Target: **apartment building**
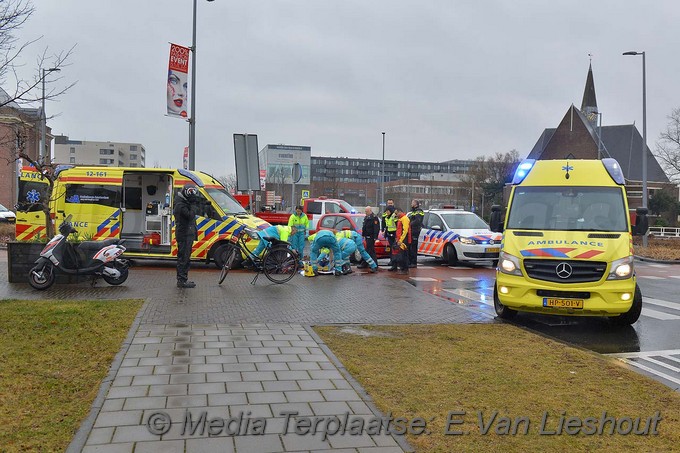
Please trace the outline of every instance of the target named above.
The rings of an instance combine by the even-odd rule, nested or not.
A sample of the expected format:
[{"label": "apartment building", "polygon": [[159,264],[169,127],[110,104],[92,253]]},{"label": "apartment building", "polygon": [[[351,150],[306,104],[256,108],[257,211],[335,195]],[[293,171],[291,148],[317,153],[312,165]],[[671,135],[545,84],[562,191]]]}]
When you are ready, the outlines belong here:
[{"label": "apartment building", "polygon": [[125,143],[105,141],[106,142],[71,140],[68,136],[60,135],[56,135],[54,145],[54,162],[64,164],[91,165],[101,165],[113,167],[145,167],[146,159],[144,146],[138,143]]}]

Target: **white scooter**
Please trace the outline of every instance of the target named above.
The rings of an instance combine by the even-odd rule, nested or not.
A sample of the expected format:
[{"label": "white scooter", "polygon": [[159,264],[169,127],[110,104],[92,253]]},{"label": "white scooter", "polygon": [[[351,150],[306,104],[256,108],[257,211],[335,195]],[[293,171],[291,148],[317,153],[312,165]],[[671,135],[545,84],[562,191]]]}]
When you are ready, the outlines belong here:
[{"label": "white scooter", "polygon": [[108,284],[119,285],[126,281],[128,275],[129,261],[118,257],[127,249],[119,244],[123,241],[116,239],[111,239],[103,241],[86,241],[75,246],[66,239],[69,235],[77,232],[71,225],[71,216],[69,215],[59,227],[59,234],[55,235],[46,245],[42,251],[35,265],[29,272],[29,282],[32,287],[39,290],[45,290],[54,284],[57,270],[66,274],[77,275],[93,275],[93,285],[97,277],[102,277]]}]

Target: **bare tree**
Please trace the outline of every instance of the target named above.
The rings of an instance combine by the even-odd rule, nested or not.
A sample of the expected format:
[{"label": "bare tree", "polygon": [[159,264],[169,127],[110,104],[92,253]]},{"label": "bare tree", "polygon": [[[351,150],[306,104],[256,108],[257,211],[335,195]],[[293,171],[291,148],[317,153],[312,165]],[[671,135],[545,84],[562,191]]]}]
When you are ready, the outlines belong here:
[{"label": "bare tree", "polygon": [[502,199],[503,189],[506,183],[510,181],[520,160],[519,154],[515,149],[505,153],[498,152],[491,156],[481,156],[476,158],[476,165],[472,166],[467,174],[462,178],[463,182],[470,184],[471,189],[474,193],[474,204],[480,203],[483,215],[485,205],[492,203],[500,203]]},{"label": "bare tree", "polygon": [[226,176],[221,176],[216,179],[226,188],[229,193],[235,193],[237,190],[237,179],[235,174],[232,173]]},{"label": "bare tree", "polygon": [[[21,43],[14,34],[30,19],[35,10],[31,0],[0,0],[0,85],[4,86],[7,96],[0,97],[0,107],[10,104],[19,105],[34,104],[40,101],[54,99],[63,94],[76,84],[75,82],[62,86],[58,85],[62,77],[46,77],[48,69],[59,70],[68,65],[67,61],[74,51],[75,45],[68,50],[55,53],[51,53],[47,46],[36,58],[36,70],[33,77],[29,79],[21,79],[16,70],[21,67],[20,56],[33,44],[37,42],[42,38],[38,38]],[[8,90],[6,83],[11,76],[13,80],[13,88]],[[42,87],[43,80],[45,80],[45,91],[43,96]]]},{"label": "bare tree", "polygon": [[680,180],[680,108],[675,108],[668,117],[669,122],[665,131],[661,133],[659,139],[656,144],[655,156],[661,160],[661,163],[670,179],[676,182]]}]

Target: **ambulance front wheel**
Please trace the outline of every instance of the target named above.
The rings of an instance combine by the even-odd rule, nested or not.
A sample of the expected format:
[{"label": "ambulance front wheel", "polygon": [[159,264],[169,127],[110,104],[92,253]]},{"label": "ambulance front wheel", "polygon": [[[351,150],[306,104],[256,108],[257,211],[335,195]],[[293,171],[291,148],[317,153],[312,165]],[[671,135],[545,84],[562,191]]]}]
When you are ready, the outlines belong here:
[{"label": "ambulance front wheel", "polygon": [[[213,259],[215,264],[218,269],[223,269],[225,262],[229,255],[231,248],[229,244],[223,243],[216,248],[213,254]],[[233,260],[230,264],[230,269],[233,269],[241,267],[242,261],[242,257],[241,253],[237,253],[233,258]]]},{"label": "ambulance front wheel", "polygon": [[493,293],[494,301],[494,308],[498,317],[502,319],[508,320],[512,319],[517,315],[517,311],[509,308],[503,305],[500,301],[498,295],[497,287],[495,284],[494,289],[494,295]]},{"label": "ambulance front wheel", "polygon": [[633,302],[628,312],[622,314],[615,317],[610,318],[611,322],[615,325],[620,326],[632,325],[638,320],[641,314],[642,306],[642,296],[641,291],[638,285],[636,285]]}]

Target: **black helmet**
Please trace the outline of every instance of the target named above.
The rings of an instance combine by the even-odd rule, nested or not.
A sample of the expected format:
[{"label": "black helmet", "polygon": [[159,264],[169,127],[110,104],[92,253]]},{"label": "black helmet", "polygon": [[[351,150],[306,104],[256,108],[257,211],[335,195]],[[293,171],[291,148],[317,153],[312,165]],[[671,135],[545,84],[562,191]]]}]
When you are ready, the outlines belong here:
[{"label": "black helmet", "polygon": [[184,186],[182,190],[182,194],[185,198],[189,199],[197,196],[198,194],[198,189],[195,185],[191,184],[188,184]]}]

